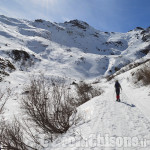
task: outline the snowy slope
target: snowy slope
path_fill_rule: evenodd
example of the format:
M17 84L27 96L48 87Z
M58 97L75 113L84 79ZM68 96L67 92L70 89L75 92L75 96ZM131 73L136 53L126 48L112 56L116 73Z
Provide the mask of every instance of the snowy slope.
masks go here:
M54 146L52 149L57 150L61 150L63 145L63 149L74 150L82 149L86 150L95 149L93 150L105 149L109 150L125 148L129 150L135 149L134 150L140 149L147 150L150 148L149 142L150 138L150 126L149 122L145 116L141 112L136 106L135 108L127 97L123 95L123 102L117 103L114 101L113 92L109 91L103 97L99 97L91 100L90 102L85 105L81 106L80 110L81 110L82 114L86 112L86 116L84 122L80 122L76 127L72 127L66 134L59 139L55 141ZM133 138L138 139L138 145L136 144L134 139L132 144L127 144L126 138ZM103 142L100 137L104 138L108 137L110 141ZM124 143L120 143L117 141L121 136L121 139L125 139ZM90 109L88 109L89 107L90 105Z
M150 98L149 91L149 86L147 87L140 86L138 87L133 84L133 80L131 72L134 72L142 66L140 66L122 74L118 76L113 80L107 83L104 79L99 85L105 92L100 96L94 98L89 101L78 108L78 114L82 119L76 123L78 125L73 126L69 129L67 133L58 138L53 144L49 144L46 150L52 149L53 150L59 150L63 149L68 150L78 150L82 149L87 150L100 150L98 149L107 150L150 150L150 112L149 107L150 103L149 98ZM114 83L117 78L120 82L122 87L121 96L121 102L116 102L115 100L116 98L114 88Z
M150 58L150 28L144 29L138 27L135 29L126 33L104 32L95 29L83 21L75 20L63 23L54 23L40 19L33 21L24 20L11 18L0 15L0 76L3 80L0 84L1 88L10 87L13 91L13 97L6 103L5 118L11 118L15 114L20 115L21 111L19 106L20 96L24 87L28 82L30 75L35 75L41 72L46 76L63 77L67 80L87 80L92 82L104 76L111 74L130 63L144 62L146 60ZM106 137L108 136L113 138L111 142L113 142L119 137L128 137L130 138L135 137L131 146L126 147L127 150L136 150L138 149L149 150L150 148L149 142L150 138L150 127L149 94L149 87L135 87L132 83L132 78L130 72L135 71L139 68L137 67L131 70L126 68L126 72L115 77L120 81L123 88L121 96L122 103L115 103L114 80L107 82L104 80L98 84L104 91L102 95L91 100L78 108L78 114L81 115L82 120L78 122L76 126L72 126L67 133L59 137L54 143L47 146L46 150L52 149L53 150L70 150L91 149L95 150L104 149L116 150L117 149L124 149L123 146L119 147L119 143L108 148L108 145L102 146L99 142L99 136ZM95 145L90 142L92 135L96 141ZM136 146L136 138L138 138L138 144L141 144Z
M1 15L0 18L0 50L1 58L7 59L15 66L16 70L37 72L41 71L49 75L54 75L79 79L88 78L93 78L114 73L116 71L120 68L129 63L141 58L145 56L149 52L141 51L149 48L149 28L145 29L137 28L127 33L113 33L103 32L95 29L83 21L73 20L69 22L61 23L53 23L39 19L32 21L23 20L11 18L6 17ZM16 59L18 52L21 59Z

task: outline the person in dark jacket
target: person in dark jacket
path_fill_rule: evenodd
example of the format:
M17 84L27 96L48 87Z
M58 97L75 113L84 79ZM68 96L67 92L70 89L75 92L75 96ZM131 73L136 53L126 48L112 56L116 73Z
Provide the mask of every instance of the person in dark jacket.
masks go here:
M115 85L116 95L116 99L118 100L115 100L120 102L120 89L122 89L120 83L119 84L118 80L116 80Z

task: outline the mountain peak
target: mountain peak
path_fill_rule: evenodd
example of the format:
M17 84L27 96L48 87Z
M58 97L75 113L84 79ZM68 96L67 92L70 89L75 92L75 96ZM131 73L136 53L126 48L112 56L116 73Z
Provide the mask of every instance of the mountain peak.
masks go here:
M82 21L75 19L76 20L71 20L68 22L63 22L66 24L72 24L72 26L76 26L80 28L85 29L89 27L89 24L83 21Z
M144 28L140 27L136 27L135 30L144 30Z

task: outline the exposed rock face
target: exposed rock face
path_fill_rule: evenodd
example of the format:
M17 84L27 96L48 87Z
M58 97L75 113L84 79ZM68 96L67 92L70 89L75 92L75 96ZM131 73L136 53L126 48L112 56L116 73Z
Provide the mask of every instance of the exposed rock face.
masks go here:
M85 22L77 20L72 20L68 22L65 22L65 24L69 24L68 23L73 25L71 26L77 27L83 29L85 29L89 27L89 25Z
M10 73L16 70L15 66L8 60L3 58L0 58L0 81L2 81L2 78L6 76L9 76L9 72Z

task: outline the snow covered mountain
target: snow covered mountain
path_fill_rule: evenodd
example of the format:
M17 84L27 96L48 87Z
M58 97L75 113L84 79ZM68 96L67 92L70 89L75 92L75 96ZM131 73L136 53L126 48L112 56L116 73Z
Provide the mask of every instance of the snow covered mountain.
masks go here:
M1 89L7 86L12 89L12 94L5 106L5 112L3 116L5 119L10 121L15 116L25 119L20 104L21 98L24 93L24 87L28 82L30 75L35 75L42 72L46 76L63 77L69 80L88 80L87 82L93 83L104 91L101 95L94 98L77 108L77 120L79 116L82 120L77 121L76 125L71 126L67 132L59 136L54 142L49 145L45 145L45 150L60 150L64 149L73 150L85 149L89 150L110 149L108 150L124 149L135 150L139 149L150 150L150 113L149 109L150 101L149 87L139 86L134 84L133 79L137 71L146 65L150 66L150 27L146 29L139 27L126 33L107 32L103 32L95 29L83 21L75 20L63 23L54 23L40 19L32 21L11 18L0 15L0 81ZM115 102L116 97L113 89L115 79L113 79L115 75L120 82L123 89L121 93L121 102L119 103ZM107 145L107 143L100 143L99 138L106 138L112 139L112 145ZM109 77L113 80L109 81L103 78L99 82L95 82L96 78L100 78L108 75L114 75ZM131 139L131 143L127 141L120 146L120 139L124 141L123 137ZM136 144L135 137L138 142Z
M95 29L83 21L75 20L63 23L54 23L46 21L39 19L32 21L11 18L1 15L0 18L0 50L1 72L2 77L16 71L28 72L43 72L48 75L51 75L67 77L79 79L100 77L100 76L112 74L124 66L139 59L145 60L147 55L149 54L150 46L149 42L150 40L150 28L145 29L138 27L135 29L126 33L104 32Z

